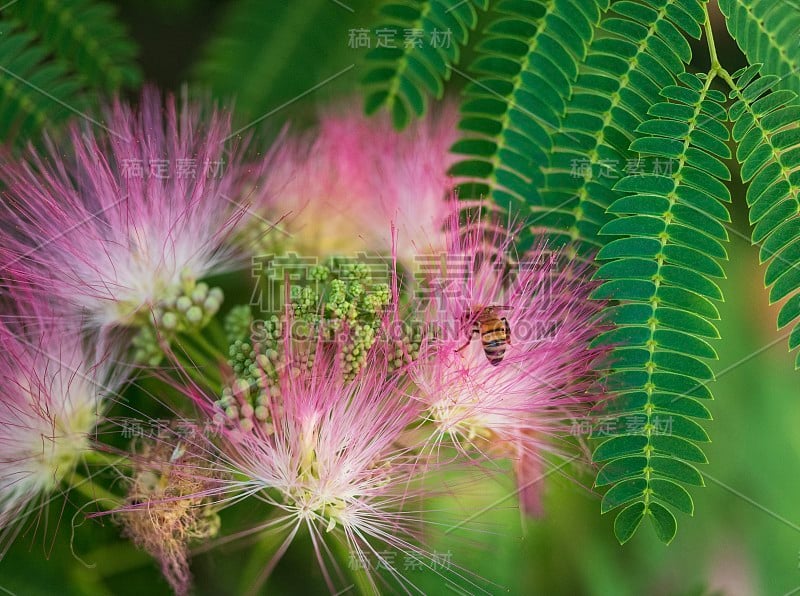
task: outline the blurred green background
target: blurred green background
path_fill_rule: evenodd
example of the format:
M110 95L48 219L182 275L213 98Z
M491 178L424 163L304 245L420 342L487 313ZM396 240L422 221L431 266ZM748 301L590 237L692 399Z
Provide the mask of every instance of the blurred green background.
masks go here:
M756 252L749 245L741 188L734 188L735 206L721 332L713 421L707 426L714 442L707 451L711 464L702 467L708 487L695 491L695 518L681 517L677 539L669 546L661 545L648 527L622 548L613 537L610 516L600 517L598 494L556 474L547 479L544 519L522 521L511 497L512 482L484 480L451 499L438 499L433 508L451 511L441 521L486 510L465 527L446 536L429 536L438 553L452 553L453 562L486 579L480 586L491 594L679 595L684 594L800 594L800 518L796 506L800 485L797 463L800 452L800 394L793 362L775 328L777 306L769 307ZM236 121L242 126L260 119L258 129L268 136L288 122L310 123L319 104L356 95L363 50L348 48L349 30L373 26L376 3L362 0L225 0L122 1L113 3L139 47L144 79L175 91L187 80L194 90L211 90L217 98L236 98ZM113 522L85 521L74 503L56 499L37 521L28 524L0 565L0 590L13 594L168 594L168 588L151 559L119 540ZM195 556L193 566L198 594L239 594L241 574L262 562L244 541ZM292 547L275 572L265 591L276 595L326 592L308 543L301 539ZM457 594L439 578L423 572L410 572L409 577L428 594ZM731 72L743 62L723 26L717 27L720 53ZM259 516L251 506L225 513L238 524ZM593 474L588 470L578 476L584 486L590 486ZM709 62L701 48L696 59L698 69ZM454 95L462 81L453 80Z

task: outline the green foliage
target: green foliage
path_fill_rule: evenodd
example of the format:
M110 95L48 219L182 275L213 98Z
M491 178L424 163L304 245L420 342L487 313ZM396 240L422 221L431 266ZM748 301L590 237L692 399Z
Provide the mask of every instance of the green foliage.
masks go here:
M64 120L70 113L68 106L80 105L78 94L81 85L69 76L68 68L60 61L47 61L47 53L36 41L34 36L18 22L5 19L0 21L0 53L3 57L3 63L0 67L0 133L4 139L16 137L25 140L48 124Z
M710 440L696 420L712 417L702 401L712 398L706 384L714 375L704 360L717 355L706 339L719 337L713 322L720 317L714 302L723 300L715 278L725 277L719 261L727 259L725 222L730 221L726 205L732 198L723 182L731 177L724 160L730 158L724 94L710 87L715 76L700 77L686 73L679 76L680 85L666 85L660 93L666 100L652 106L649 119L636 128L640 135L629 147L644 158L657 157L670 162L669 173L624 176L613 189L623 195L608 207L616 217L601 228L600 235L620 237L606 244L596 256L603 263L595 276L605 282L595 291L595 297L617 301L608 314L618 327L600 337L597 342L615 346L610 388L618 392L605 413L612 424L610 434L619 434L598 446L593 459L604 464L597 477L597 486L610 486L602 501L603 512L627 505L618 516L614 529L621 543L629 539L644 516L648 516L662 542L671 542L677 528L672 508L692 515L692 500L682 484L702 485L704 480L693 464L707 461L696 443Z
M122 88L134 88L141 83L141 73L138 66L134 61L137 49L116 17L114 8L109 4L96 0L27 0L8 6L8 13L23 23L28 29L36 34L40 42L50 53L69 65L89 88L113 91Z
M775 89L788 89L800 93L800 46L800 4L795 0L719 0L719 5L726 18L727 27L751 64L763 64L763 73L781 78L775 84Z
M603 9L607 8L609 2L594 0L504 0L495 8L499 15L487 28L485 38L476 46L479 56L468 70L474 77L466 88L460 127L464 132L463 138L454 145L453 152L467 157L451 169L454 175L470 179L473 183L463 185L460 194L462 198L489 196L498 204L524 212L543 181L543 167L547 164L552 145L552 136L557 129L568 99Z
M797 168L800 161L800 109L795 92L780 89L782 81L777 76L768 74L757 77L759 66L752 66L738 73L731 96L736 102L730 107L729 115L733 124L733 137L737 144L736 158L741 164L741 179L748 185L746 197L750 222L753 226L752 240L759 248L760 263L767 263L765 282L770 289L770 303L786 299L778 316L778 328L785 327L800 317L800 247L797 241L800 236L800 173ZM789 339L789 349L793 350L800 346L800 326L795 325ZM795 362L795 367L800 369L800 353Z
M488 0L394 0L380 7L380 16L384 20L380 29L391 33L392 47L376 47L366 56L370 68L363 81L367 88L365 107L366 113L373 113L385 104L390 112L395 126L400 129L406 126L413 115L421 116L426 111L426 93L441 99L444 91L444 82L450 78L452 66L459 62L461 49L467 42L471 31L476 27L478 20L477 8L487 10ZM417 43L407 43L405 37L406 31L418 31L423 34ZM438 40L442 33L449 33L449 41Z
M0 132L4 139L15 138L19 144L26 143L47 125L50 135L58 134L56 125L96 104L97 92L111 92L123 88L133 88L141 82L140 70L134 61L135 47L115 18L113 9L107 4L93 0L31 0L9 4L0 14L0 55L4 56L0 70Z
M227 7L215 33L203 51L203 56L193 69L193 78L199 84L210 87L216 96L233 102L238 123L243 125L291 107L299 100L313 95L314 99L337 90L347 89L358 53L348 46L348 32L357 27L352 14L364 14L371 3L367 0L346 0L343 4L327 0L295 0L265 6L264 0L236 0ZM290 119L290 111L281 111L281 122ZM325 27L319 27L319 22L325 22Z
M533 229L558 244L569 244L571 249L582 255L592 254L605 243L597 232L614 216L605 210L620 196L613 186L639 156L629 145L638 135L634 132L646 119L649 108L658 102L660 90L673 84L691 58L691 50L684 33L699 39L705 15L705 0L674 0L633 2L625 0L614 3L601 22L599 31L590 47L556 138L544 190L533 211L540 211Z

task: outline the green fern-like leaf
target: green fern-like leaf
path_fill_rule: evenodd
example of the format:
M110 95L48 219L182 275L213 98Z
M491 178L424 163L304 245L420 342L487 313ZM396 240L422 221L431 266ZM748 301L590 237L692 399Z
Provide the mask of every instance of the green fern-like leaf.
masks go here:
M550 165L540 203L534 208L542 213L532 231L547 236L553 243L570 245L570 252L586 255L595 252L606 241L597 233L614 215L605 210L620 196L613 186L637 162L638 154L629 147L638 135L633 132L646 119L650 106L658 102L660 89L673 85L691 58L691 50L684 33L695 38L700 37L705 16L705 0L657 0L635 1L622 0L614 3L601 22L600 30L591 45L561 125L562 132L556 137Z
M800 94L800 2L793 0L719 0L719 5L726 18L727 28L747 57L750 64L763 64L763 74L774 75L781 79L774 86L779 89L788 89Z
M726 250L729 192L723 182L731 177L723 160L730 157L723 93L710 88L714 77L701 78L684 72L679 78L681 84L666 86L661 93L666 100L651 107L651 117L636 129L640 135L630 147L641 155L670 160L670 173L626 176L613 189L622 195L608 209L619 217L604 225L599 234L619 237L602 247L597 258L604 262L595 275L603 281L594 296L620 302L610 309L610 317L618 326L597 341L614 347L614 372L609 379L610 389L618 391L607 412L613 424L602 434L617 435L598 446L593 458L602 464L596 485L609 487L602 501L603 513L625 505L614 526L621 542L628 540L643 517L648 516L661 540L670 542L677 528L672 509L693 514L692 499L682 484L703 485L702 476L693 465L707 461L697 443L709 440L705 430L694 420L712 418L703 401L712 398L706 384L714 375L704 360L717 357L707 339L719 337L713 321L720 317L714 302L722 300L722 294L714 279L725 276L719 261L727 258Z
M96 0L25 0L11 5L6 9L7 13L21 22L32 32L36 34L41 44L82 78L88 88L112 91L122 88L133 88L140 84L142 75L134 59L137 52L136 46L129 38L124 28L115 17L115 9L109 4Z
M47 125L55 125L63 120L82 105L79 93L82 85L70 75L68 68L59 61L49 59L47 51L37 42L35 36L20 23L6 18L0 21L0 56L4 57L0 68L0 138L9 141L16 139L23 143L35 132Z
M602 11L608 8L608 1L592 0L505 0L495 8L500 15L487 29L487 35L477 46L479 56L469 70L475 77L466 89L460 127L466 134L453 148L453 152L467 157L451 169L453 174L473 181L461 187L461 198L490 196L494 202L508 208L524 210L543 183L542 169L547 163L554 133L557 129L571 91Z
M425 112L427 103L426 94L440 98L444 91L444 82L450 78L450 67L459 62L461 48L467 43L470 32L477 26L478 16L477 9L487 10L489 0L392 0L380 8L380 15L386 22L379 28L390 33L391 47L376 47L366 56L370 68L363 81L367 88L365 107L366 113L372 113L385 105L390 110L395 127L403 129L414 115L420 116ZM417 42L406 43L405 36L409 30L423 33ZM447 34L447 40L441 39L442 34Z
M748 184L746 199L749 207L749 220L754 226L752 234L753 243L760 246L760 262L767 263L765 282L770 289L770 302L787 299L777 316L779 329L788 326L800 316L800 171L797 167L800 163L800 106L795 93L789 90L780 90L780 79L772 74L756 77L760 66L752 66L738 74L731 98L735 100L729 111L730 119L734 124L732 136L737 143L737 159L742 164L741 173L742 181ZM793 350L800 346L800 325L795 324L789 339L789 349ZM795 360L795 367L800 369L800 353Z

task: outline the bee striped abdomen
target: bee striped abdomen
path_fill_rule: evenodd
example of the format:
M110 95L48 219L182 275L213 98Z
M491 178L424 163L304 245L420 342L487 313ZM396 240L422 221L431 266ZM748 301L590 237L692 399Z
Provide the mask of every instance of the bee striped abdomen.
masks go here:
M502 360L506 351L507 337L505 324L501 320L496 320L489 323L484 323L481 327L481 338L484 351L487 358L492 365L497 366Z

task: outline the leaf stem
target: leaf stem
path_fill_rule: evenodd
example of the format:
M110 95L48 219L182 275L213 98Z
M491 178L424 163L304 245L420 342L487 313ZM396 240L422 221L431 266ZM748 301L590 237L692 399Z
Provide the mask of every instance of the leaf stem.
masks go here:
M704 7L705 13L705 18L704 29L710 57L710 63L709 76L713 77L717 75L728 84L731 89L735 89L735 84L732 77L722 66L718 58L712 26L707 5Z

